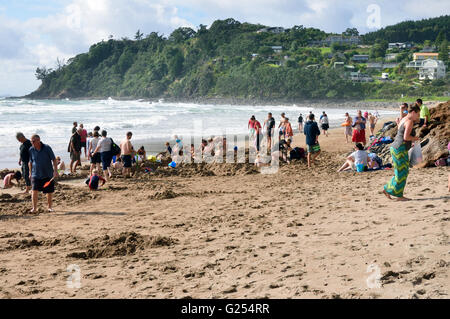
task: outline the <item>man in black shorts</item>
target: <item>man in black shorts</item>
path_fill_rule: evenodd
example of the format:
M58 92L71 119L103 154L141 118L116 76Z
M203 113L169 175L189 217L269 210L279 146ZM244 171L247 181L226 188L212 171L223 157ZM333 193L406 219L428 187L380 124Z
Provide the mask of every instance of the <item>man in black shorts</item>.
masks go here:
M120 144L121 153L121 157L124 165L123 168L123 175L127 177L131 175L132 157L133 157L135 152L131 143L132 133L133 132L127 132L126 137Z
M17 140L21 143L22 143L20 147L20 156L19 165L21 165L22 175L24 177L26 184L26 188L25 193L29 193L31 186L31 181L29 177L29 168L28 166L30 154L29 156L29 150L32 146L30 140L26 139L23 133L19 132L16 135Z
M54 190L54 181L53 179L58 177L57 162L54 154L50 146L42 143L39 136L35 134L31 138L32 147L29 150L30 157L29 166L30 176L32 187L32 208L31 213L37 212L38 192L42 191L47 197L48 209L49 213L53 211L52 206L52 197ZM47 182L51 182L48 186L44 187Z
M70 166L70 172L75 174L77 166L80 165L81 167L81 158L80 160L81 152L81 136L80 134L82 130L78 129L71 137L69 146L70 158L71 159Z
M273 114L269 112L268 114L268 118L266 119L264 123L264 127L266 128L267 144L267 148L268 152L270 151L272 143L272 138L275 125L275 121L272 115Z

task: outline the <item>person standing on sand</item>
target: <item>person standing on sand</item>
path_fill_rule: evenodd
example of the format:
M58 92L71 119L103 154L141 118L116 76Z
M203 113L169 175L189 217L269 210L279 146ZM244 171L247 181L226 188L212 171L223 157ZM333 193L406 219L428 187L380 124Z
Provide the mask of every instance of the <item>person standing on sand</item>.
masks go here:
M419 126L424 127L425 127L428 125L430 117L430 113L428 107L424 105L423 106L422 98L421 100L420 98L416 100L416 105L419 106L420 110L420 119Z
M272 143L272 139L275 123L275 121L272 115L273 114L269 112L268 114L268 118L265 120L264 124L265 130L266 128L267 144L267 150L269 154L270 150Z
M72 136L77 130L77 126L78 126L77 122L73 122L72 132Z
M279 140L280 142L282 135L283 137L285 133L284 132L285 113L283 113L285 112L281 113L281 117L280 122L278 127L279 133Z
M287 140L292 138L293 136L293 131L291 125L289 121L289 117L288 119L286 116L284 124L285 129L284 134L284 139Z
M346 140L346 143L350 143L349 142L348 138L352 136L352 121L351 117L350 117L348 112L346 112L345 115L345 121L343 124L343 125L345 128L345 132L344 132Z
M407 103L403 103L400 107L400 115L396 120L397 125L399 124L402 119L406 116L407 116L408 112L408 105Z
M370 112L368 117L370 128L370 134L371 132L370 136L374 136L374 132L377 121L377 118L371 113Z
M255 137L255 127L254 129L255 123L255 116L253 115L252 114L251 118L250 118L248 123L249 135L252 139Z
M47 197L48 211L53 213L52 204L52 199L54 191L54 179L58 177L57 164L55 156L50 146L42 143L39 136L35 134L31 138L32 147L29 150L30 156L29 167L30 175L29 175L32 182L32 208L31 213L37 212L37 208L39 192L42 191ZM45 188L44 186L47 182L51 183Z
M391 144L390 151L393 163L395 175L384 187L383 191L384 195L392 200L391 196L397 197L396 201L405 201L410 199L404 197L403 194L409 170L409 158L408 151L412 146L412 142L418 142L419 138L415 136L415 132L413 128L414 124L415 123L419 122L420 111L420 107L414 104L408 111L408 115L400 121L398 131L393 143Z
M357 115L353 120L353 124L352 125L354 128L352 138L352 142L357 143L361 143L366 146L365 126L366 120L362 115L361 110L358 110Z
M121 153L121 157L123 162L123 175L127 177L131 177L132 156L133 157L135 152L131 143L132 133L133 132L127 132L126 137L120 144Z
M16 139L22 144L20 147L20 154L19 165L21 166L22 176L24 177L26 185L26 189L24 193L29 193L29 192L31 188L31 181L29 177L29 169L28 165L30 157L29 150L32 146L30 140L26 139L23 133L19 132L16 135Z
M327 131L329 128L329 122L327 114L326 114L324 110L323 113L320 117L319 122L321 123L321 127L323 131L323 134L328 137L328 135Z
M84 149L85 158L87 158L87 148L86 150L87 144L86 146L87 140L87 130L85 129L84 128L83 124L81 124L79 125L80 129L79 133L81 138L81 149L85 148Z
M88 157L90 160L91 165L90 166L90 175L92 175L92 171L93 171L95 167L99 172L100 168L100 165L101 161L100 154L98 153L94 155L93 154L98 145L99 141L99 133L98 131L94 131L93 136L94 137L90 140L88 153Z
M254 127L255 131L255 135L256 139L255 140L255 144L257 152L261 151L260 150L260 145L262 138L262 127L260 123L260 122L255 119L254 121L255 121Z
M300 114L298 118L298 128L300 134L303 130L303 117L301 113Z
M304 128L304 133L306 136L307 152L308 152L307 156L308 168L310 168L312 163L314 163L315 159L320 153L320 146L318 142L318 137L320 134L320 130L317 124L314 120L314 114L310 114L308 118L310 119L305 123Z
M112 139L107 137L107 131L103 130L101 133L102 138L99 141L97 146L94 151L92 156L94 156L99 153L102 164L102 166L103 172L107 181L112 177L112 174L110 170L111 162L112 158L112 154L111 150L112 146ZM108 175L105 173L108 172Z
M81 154L81 138L80 134L82 129L78 129L71 137L69 146L70 158L71 159L70 166L70 173L76 174L76 169L79 164L81 167L81 162L80 158Z

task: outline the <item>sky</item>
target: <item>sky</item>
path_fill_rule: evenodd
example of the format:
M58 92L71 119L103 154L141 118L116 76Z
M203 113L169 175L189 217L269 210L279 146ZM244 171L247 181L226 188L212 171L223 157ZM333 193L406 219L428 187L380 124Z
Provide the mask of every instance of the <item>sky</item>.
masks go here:
M34 73L38 66L55 67L57 58L66 60L80 53L86 52L92 44L105 40L111 35L117 39L124 37L132 38L138 29L145 34L156 32L168 36L176 28L186 26L196 29L201 24L209 26L217 19L233 18L241 22L259 23L264 25L288 27L295 25L319 28L327 32L341 33L347 28L356 27L361 34L406 20L416 20L450 14L450 1L442 0L271 0L36 0L0 0L0 96L19 96L27 94L38 88L40 81L36 80Z

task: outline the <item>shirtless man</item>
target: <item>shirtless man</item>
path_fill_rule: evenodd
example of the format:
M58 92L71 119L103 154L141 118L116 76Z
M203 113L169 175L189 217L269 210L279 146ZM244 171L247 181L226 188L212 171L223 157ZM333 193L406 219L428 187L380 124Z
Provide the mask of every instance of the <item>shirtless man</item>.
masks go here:
M368 117L370 128L370 132L371 134L369 135L373 136L374 134L374 130L378 119L371 113L370 114L369 112Z

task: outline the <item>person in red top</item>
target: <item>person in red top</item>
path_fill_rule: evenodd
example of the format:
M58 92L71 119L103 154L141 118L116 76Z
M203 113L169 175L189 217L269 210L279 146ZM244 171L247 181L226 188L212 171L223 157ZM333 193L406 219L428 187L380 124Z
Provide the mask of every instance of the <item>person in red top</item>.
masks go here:
M261 151L260 150L260 142L262 138L262 127L259 121L258 122L254 116L252 116L252 118L254 121L254 127L256 139L255 138L257 152Z
M85 158L87 158L86 145L87 137L88 133L87 132L84 128L83 124L80 124L79 126L81 130L80 134L81 138L81 146L82 150L84 147Z
M248 124L249 134L250 137L253 138L255 137L255 122L256 120L254 115L253 114L249 120Z
M293 137L293 131L290 123L288 118L286 117L284 122L285 128L284 135L285 133L285 140L287 140Z

